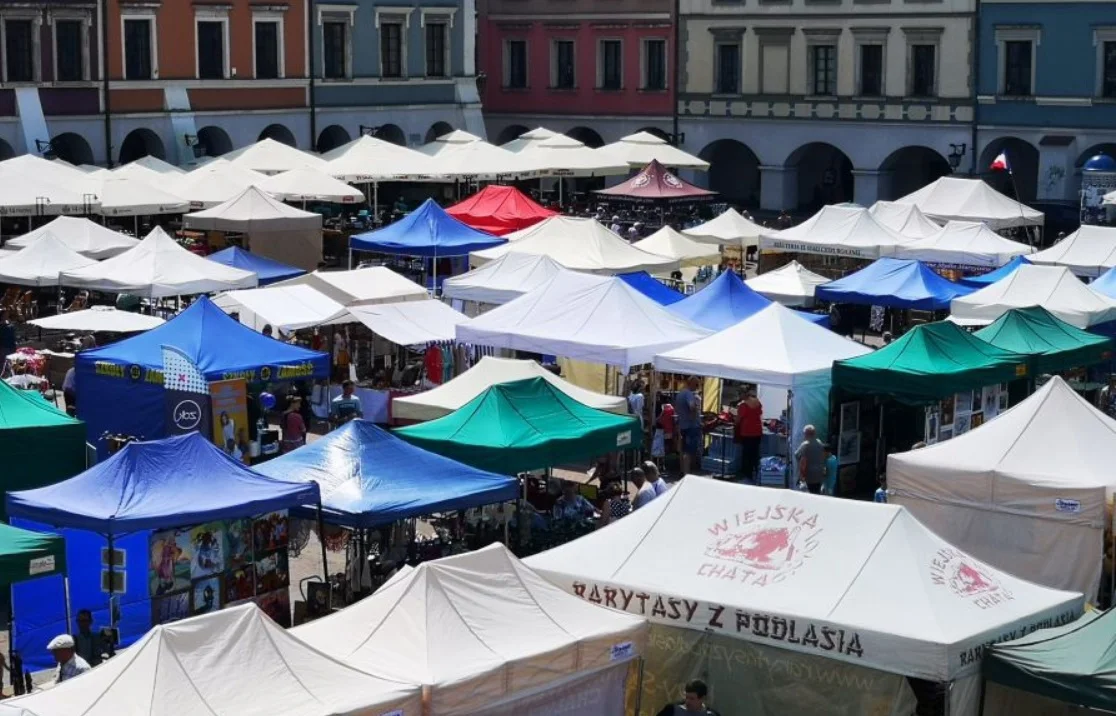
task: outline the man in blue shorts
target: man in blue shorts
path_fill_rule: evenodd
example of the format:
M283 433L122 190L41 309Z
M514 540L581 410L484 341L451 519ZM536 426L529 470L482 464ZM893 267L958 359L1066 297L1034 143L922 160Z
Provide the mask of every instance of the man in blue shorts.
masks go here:
M700 466L702 447L701 406L696 392L700 384L696 377L690 377L687 381L686 387L677 394L674 403L676 420L681 440L682 455L681 462L682 474L685 475Z

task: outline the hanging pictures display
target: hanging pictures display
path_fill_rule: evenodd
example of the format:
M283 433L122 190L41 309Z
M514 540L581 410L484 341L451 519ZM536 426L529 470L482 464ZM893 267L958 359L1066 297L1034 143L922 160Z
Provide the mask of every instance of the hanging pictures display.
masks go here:
M925 424L924 441L928 444L944 441L972 430L1006 410L1008 402L1008 390L1006 384L998 384L956 394L925 408Z
M290 580L288 550L289 522L287 511L277 511L251 518L212 522L183 528L153 532L150 538L148 579L153 624L165 623L218 610L230 605L254 601L278 623L284 626L290 626Z

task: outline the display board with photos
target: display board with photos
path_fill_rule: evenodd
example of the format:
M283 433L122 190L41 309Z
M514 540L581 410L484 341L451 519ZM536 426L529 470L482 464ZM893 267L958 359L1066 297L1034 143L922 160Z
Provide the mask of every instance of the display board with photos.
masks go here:
M1008 384L997 384L953 395L925 408L925 421L924 440L928 445L947 440L976 428L1008 409Z
M279 624L290 627L289 517L285 509L249 518L209 522L202 525L152 532L149 544L148 583L151 600L152 624L162 624L253 601Z

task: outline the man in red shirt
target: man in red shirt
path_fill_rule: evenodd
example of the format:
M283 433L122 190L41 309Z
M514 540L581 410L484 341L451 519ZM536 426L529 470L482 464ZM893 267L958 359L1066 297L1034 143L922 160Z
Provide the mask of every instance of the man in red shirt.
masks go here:
M735 440L740 446L741 454L740 475L744 480L755 481L758 477L761 438L763 434L762 422L763 408L754 391L749 390L743 400L738 404L735 426Z

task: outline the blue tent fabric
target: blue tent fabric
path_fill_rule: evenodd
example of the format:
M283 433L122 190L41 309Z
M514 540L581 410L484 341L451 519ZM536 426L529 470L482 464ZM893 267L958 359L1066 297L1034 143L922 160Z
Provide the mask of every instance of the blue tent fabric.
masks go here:
M667 306L679 302L685 298L684 294L668 286L644 271L620 274L617 277L644 295L662 305Z
M1016 256L1006 264L992 271L978 275L962 277L959 282L961 285L976 289L980 289L992 284L1010 275L1021 266L1032 264L1029 260L1022 256Z
M669 310L707 329L719 331L736 324L771 304L770 300L755 291L744 283L734 271L725 271L699 291L668 307ZM802 318L828 326L828 316L801 312Z
M258 256L238 247L232 246L208 256L209 260L228 266L256 273L260 287L304 274L304 270L284 264L266 257Z
M402 219L381 229L351 236L350 249L356 250L424 257L448 257L464 255L503 244L506 240L475 229L459 221L448 214L433 199L429 199L416 210Z
M130 443L108 459L74 477L45 488L7 493L9 515L57 527L87 530L101 534L122 535L143 530L165 529L203 523L209 521L242 517L319 503L320 491L317 483L289 483L261 475L229 456L196 431L155 441Z
M815 291L816 299L839 303L854 303L908 309L931 310L947 310L954 298L972 293L974 289L947 280L919 261L881 258L864 268L835 281L818 286Z
M414 446L368 421L352 421L318 440L257 467L257 471L272 478L302 484L311 479L321 485L324 520L350 527L372 528L399 520L450 510L459 510L516 499L519 487L516 479L480 470Z
M1116 268L1111 268L1097 278L1089 284L1089 288L1112 298L1116 298Z

